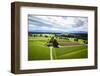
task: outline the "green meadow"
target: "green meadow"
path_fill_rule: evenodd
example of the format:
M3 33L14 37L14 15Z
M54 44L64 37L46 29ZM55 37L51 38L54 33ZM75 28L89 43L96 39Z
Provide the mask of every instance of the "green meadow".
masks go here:
M62 38L58 37L56 38L60 46L59 48L54 48L53 46L52 53L53 60L64 59L76 59L87 58L88 56L88 46L85 46L84 41L80 39L78 41L76 40L74 41L72 37L72 39L70 38ZM51 34L44 34L41 36L42 35L36 36L34 33L32 36L28 36L28 58L29 62L31 60L50 60L50 47L47 46L48 43L51 37L55 35Z

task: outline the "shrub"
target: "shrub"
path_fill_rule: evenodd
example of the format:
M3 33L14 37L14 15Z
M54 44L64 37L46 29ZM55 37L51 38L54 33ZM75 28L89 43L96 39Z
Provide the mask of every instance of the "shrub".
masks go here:
M74 41L78 41L78 38L74 38Z

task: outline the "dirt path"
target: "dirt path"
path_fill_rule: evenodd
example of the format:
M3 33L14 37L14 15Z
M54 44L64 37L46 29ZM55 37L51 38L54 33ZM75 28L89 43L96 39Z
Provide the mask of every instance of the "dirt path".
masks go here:
M77 42L59 42L59 45L63 46L67 46L78 45L83 45Z

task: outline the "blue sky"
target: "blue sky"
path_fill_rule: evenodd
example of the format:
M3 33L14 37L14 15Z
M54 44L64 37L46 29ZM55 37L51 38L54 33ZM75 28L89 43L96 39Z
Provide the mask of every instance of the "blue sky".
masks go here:
M88 32L88 18L86 17L79 17L75 16L77 17L73 16L42 16L28 15L28 28L29 32L74 32L72 31L76 32L83 31L84 32Z

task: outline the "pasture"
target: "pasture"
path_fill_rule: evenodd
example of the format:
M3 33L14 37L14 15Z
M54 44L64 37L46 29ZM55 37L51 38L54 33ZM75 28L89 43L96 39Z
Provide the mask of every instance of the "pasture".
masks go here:
M89 46L85 46L84 44L77 41L73 41L70 39L65 39L57 37L58 38L56 38L60 46L59 48L54 48L53 46L52 53L53 60L64 59L76 59L87 58L88 56L88 49L87 51L88 47ZM50 39L53 35L48 35L48 34L45 36L41 36L35 37L35 35L29 36L28 39L28 58L29 62L31 60L50 60L50 49L47 45Z

